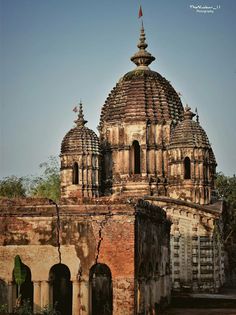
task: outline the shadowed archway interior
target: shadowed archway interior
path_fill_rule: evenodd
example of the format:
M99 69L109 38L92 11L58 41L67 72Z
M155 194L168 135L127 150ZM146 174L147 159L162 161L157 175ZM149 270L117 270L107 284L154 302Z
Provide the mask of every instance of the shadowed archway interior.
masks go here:
M71 315L72 313L72 284L70 280L70 271L68 267L66 265L62 264L55 264L51 269L49 275L50 285L51 301L50 301L55 307L56 311L58 311L60 315Z
M104 264L95 264L90 270L90 315L111 315L112 313L113 304L112 299L113 301L112 286L112 279L111 272L108 266Z

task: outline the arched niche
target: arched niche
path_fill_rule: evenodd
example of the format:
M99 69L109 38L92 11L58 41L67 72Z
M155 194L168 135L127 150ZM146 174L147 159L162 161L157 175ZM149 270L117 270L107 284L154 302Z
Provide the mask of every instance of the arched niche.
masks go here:
M72 282L70 281L70 277L71 277L69 268L66 265L62 264L55 264L50 270L49 274L50 292L50 304L55 306L56 311L58 311L60 315L71 315L72 313Z
M112 281L112 277L111 272L108 266L104 264L96 264L91 267L89 275L90 291L90 315L112 315L113 304Z
M75 185L79 184L79 169L78 164L76 161L73 165L72 179L72 183Z
M190 159L189 157L185 157L184 162L184 179L191 179L191 164Z
M138 141L136 140L134 140L131 147L131 173L134 174L140 174L141 172L141 161L140 146Z

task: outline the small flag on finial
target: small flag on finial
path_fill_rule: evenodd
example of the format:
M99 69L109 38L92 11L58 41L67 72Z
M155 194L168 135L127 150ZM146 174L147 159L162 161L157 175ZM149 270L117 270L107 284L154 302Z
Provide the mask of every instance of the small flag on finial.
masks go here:
M140 5L138 17L139 18L143 16L142 8L141 5Z
M78 107L76 105L73 109L73 110L76 114L78 111Z

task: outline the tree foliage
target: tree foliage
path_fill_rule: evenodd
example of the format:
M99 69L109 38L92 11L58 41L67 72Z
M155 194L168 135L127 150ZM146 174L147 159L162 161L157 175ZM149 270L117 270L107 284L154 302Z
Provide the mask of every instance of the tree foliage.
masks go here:
M58 159L54 157L50 157L48 161L40 164L39 166L42 171L42 176L32 176L20 177L12 176L4 178L0 181L0 197L14 198L19 197L40 197L52 199L54 201L59 200L60 196L60 171Z
M26 189L24 185L24 178L22 177L19 178L15 176L8 176L10 177L6 177L1 180L0 181L0 198L3 197L13 198L20 197L25 197L26 193Z
M217 174L216 183L216 187L219 198L220 197L224 200L225 204L224 219L224 237L225 243L226 245L230 237L236 238L236 176L234 175L231 177L225 175L221 172Z
M228 176L226 176L221 172L217 174L216 183L216 187L219 197L223 198L226 202L229 207L233 210L236 209L236 177L234 174L232 177Z
M43 171L43 175L34 179L33 178L32 187L30 193L32 196L48 198L54 200L52 201L57 201L60 197L60 176L59 165L58 160L54 157L50 157L48 162L40 163L40 167Z

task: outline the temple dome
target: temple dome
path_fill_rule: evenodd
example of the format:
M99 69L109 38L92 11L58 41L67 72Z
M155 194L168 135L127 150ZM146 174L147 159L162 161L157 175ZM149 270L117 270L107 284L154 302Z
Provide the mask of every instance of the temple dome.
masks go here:
M197 117L197 122L191 119L196 115L190 111L190 107L186 106L184 114L184 120L178 123L172 132L170 140L169 149L178 148L194 148L209 149L209 158L215 163L215 157L213 152L208 138L206 133L199 123Z
M76 125L76 126L69 131L65 136L63 139L61 146L61 154L85 154L89 153L100 154L100 148L99 139L95 132L92 130L86 127L85 126L86 121L84 119L82 109L82 105L81 103L80 111L78 117L79 118L75 121Z
M138 45L139 51L134 54L131 58L131 61L137 65L137 68L125 74L119 81L113 89L106 100L101 112L100 125L101 126L105 123L113 123L122 121L127 122L147 121L160 122L171 120L180 121L183 117L183 107L180 98L178 94L167 80L158 73L149 69L149 64L156 59L150 53L146 51L147 45L145 41L145 35L143 25L142 25L140 37Z
M102 109L101 116L101 124L108 121L109 123L122 121L126 122L135 121L146 121L148 120L156 122L172 120L180 121L183 116L183 107L179 96L169 82L158 73L147 69L137 69L127 73L122 78L113 89L107 99Z

